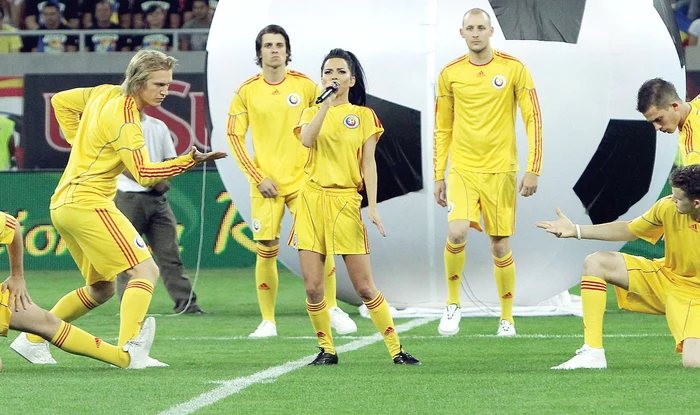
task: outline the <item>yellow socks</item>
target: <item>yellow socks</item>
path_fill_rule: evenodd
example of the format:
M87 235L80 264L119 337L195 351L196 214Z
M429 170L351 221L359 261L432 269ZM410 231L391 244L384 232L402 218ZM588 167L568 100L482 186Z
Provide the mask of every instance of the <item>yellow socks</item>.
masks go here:
M330 314L325 300L317 304L312 304L307 301L306 304L308 313L317 336L319 345L327 353L336 354L331 333L331 329Z
M337 307L336 293L337 289L336 282L336 272L335 263L333 255L328 254L325 261L324 268L324 296L327 304L329 308Z
M382 336L392 358L393 357L402 351L398 335L395 328L388 304L385 300L380 291L373 300L365 303L370 313L371 318L375 326L382 335Z
M584 342L593 348L603 348L603 317L606 309L607 293L606 295L607 286L606 281L598 277L588 276L583 276L581 284L581 293L583 313L584 329Z
M152 298L154 286L150 281L143 279L131 279L127 285L122 300L120 310L120 329L118 342L118 346L122 346L129 340L135 337L139 334L141 328L141 324L148 310Z
M461 244L453 244L448 240L445 247L444 254L444 260L447 279L447 285L448 291L447 304L455 304L460 305L461 279L465 262L466 256L465 250L466 242Z
M509 321L510 323L514 325L514 321L512 312L513 308L513 301L515 282L515 267L512 252L510 252L502 258L494 257L494 272L501 308L501 319Z
M268 320L275 324L275 308L279 282L277 263L277 258L279 250L279 245L272 247L268 247L259 243L257 245L257 254L255 274L258 301L263 320Z
M130 362L130 358L127 352L123 351L122 348L109 344L66 322L62 322L56 335L51 339L51 343L63 350L70 353L89 357L123 368L127 367Z
M59 300L56 304L49 312L62 320L68 322L72 321L82 316L99 305L88 293L88 287L84 286L67 294ZM27 338L34 343L40 343L45 340L39 336L27 333Z

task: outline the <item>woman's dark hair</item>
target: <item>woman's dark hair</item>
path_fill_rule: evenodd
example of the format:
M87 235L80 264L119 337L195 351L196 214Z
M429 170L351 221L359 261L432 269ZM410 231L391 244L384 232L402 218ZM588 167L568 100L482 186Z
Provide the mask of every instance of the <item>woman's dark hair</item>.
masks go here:
M259 32L256 38L255 43L256 57L255 61L257 65L262 67L262 56L261 58L262 39L263 35L268 34L277 34L282 35L285 40L286 46L287 56L286 60L285 65L288 65L291 60L291 47L289 37L285 29L278 25L271 24L265 27Z
M355 84L350 89L348 99L351 104L363 106L366 104L366 86L364 70L356 56L351 52L338 48L332 50L327 54L322 63L321 68L322 73L327 60L334 58L341 58L346 62L350 70L350 74L355 77Z

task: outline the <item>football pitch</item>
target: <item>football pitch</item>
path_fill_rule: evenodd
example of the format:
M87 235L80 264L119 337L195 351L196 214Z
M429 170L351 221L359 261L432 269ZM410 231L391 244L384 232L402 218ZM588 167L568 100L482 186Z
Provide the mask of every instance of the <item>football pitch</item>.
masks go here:
M360 317L355 306L340 304L358 324L359 331L351 336L334 336L341 363L333 367L309 367L305 365L317 353L316 342L305 308L302 280L282 270L277 311L278 338L249 340L246 336L260 324L252 269L203 270L196 289L201 307L210 314L169 317L173 306L160 282L149 311L157 316L157 333L151 355L170 364L170 368L155 368L137 371L120 370L86 358L73 356L51 347L58 366L33 366L8 349L16 331L0 342L0 353L5 367L0 375L1 414L346 414L564 414L631 413L672 414L696 411L700 371L683 369L664 317L635 314L617 309L612 288L608 290L608 310L605 321L605 342L608 370L556 371L548 369L570 358L583 341L580 317L517 317L518 338L496 338L497 318L463 318L459 335L447 338L437 335L437 320L417 319L396 319L404 348L423 362L422 367L395 366L370 320ZM26 276L32 300L48 310L62 295L81 285L82 279L77 272L29 272ZM118 302L114 299L74 322L78 326L110 342L115 342L118 330Z

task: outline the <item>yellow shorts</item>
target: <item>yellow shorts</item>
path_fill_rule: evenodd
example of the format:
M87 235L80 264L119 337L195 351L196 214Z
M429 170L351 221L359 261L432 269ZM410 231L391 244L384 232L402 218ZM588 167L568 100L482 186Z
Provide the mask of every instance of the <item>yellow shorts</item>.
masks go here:
M452 168L448 171L447 185L448 221L459 220L469 220L473 228L482 231L481 222L481 215L483 215L485 233L491 236L509 236L514 234L515 228L516 195L517 183L516 172L496 173L480 173L463 171Z
M343 189L326 189L312 183L306 182L301 190L299 204L294 216L294 222L288 244L299 250L307 250L323 254L349 255L356 254L369 254L369 242L366 229L362 221L361 212L361 205L362 197L355 188Z
M259 240L266 241L280 238L280 231L281 223L284 213L285 204L293 215L296 208L299 192L299 191L284 196L280 196L273 198L266 198L259 194L251 196L251 205L252 217L251 228L254 240Z
M0 337L6 337L8 332L12 312L9 306L9 290L6 290L4 293L0 294Z
M651 260L641 257L622 254L627 266L629 281L629 291L615 286L619 307L631 311L650 314L666 315L667 323L676 343L676 351L681 353L683 348L683 341L688 338L700 338L700 287L695 288L683 280L687 278L676 275L663 265L663 260Z
M52 222L63 240L86 281L88 286L100 281L113 281L119 273L131 268L151 257L149 250L141 237L130 222L116 207L113 202L107 202L98 207L90 206L64 205L51 211Z

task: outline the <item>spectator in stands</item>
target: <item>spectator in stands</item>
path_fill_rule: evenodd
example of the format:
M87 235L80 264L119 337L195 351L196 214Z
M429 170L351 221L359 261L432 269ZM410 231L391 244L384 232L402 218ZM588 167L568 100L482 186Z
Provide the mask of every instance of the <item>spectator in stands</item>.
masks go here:
M25 0L25 15L24 22L27 30L39 30L42 23L45 23L43 15L43 7L46 5L55 5L59 11L60 20L65 19L65 25L73 29L78 29L80 25L78 13L78 5L76 0L51 0L47 1L37 0Z
M120 35L113 33L98 33L86 36L86 47L88 51L103 52L112 52L126 50L131 50L126 46L129 46L130 40L128 36ZM94 18L93 29L99 29L103 30L114 29L120 29L120 26L111 21L113 12L112 3L110 0L98 0L94 9Z
M137 0L118 0L119 4L117 10L118 15L118 19L120 26L124 29L128 29L132 28L132 17L134 4Z
M22 39L18 36L0 36L0 54L14 53L19 52L22 47ZM16 32L16 29L10 25L4 22L5 20L5 9L0 6L0 31L7 32Z
M180 0L135 0L133 3L132 14L133 16L132 20L133 28L137 29L149 26L144 21L144 17L145 15L147 20L148 11L150 10L155 6L159 7L164 11L165 17L163 27L178 28L181 26L180 6Z
M193 29L210 28L212 21L212 17L208 0L194 0L192 3L192 11L193 19L189 20L183 24L182 28ZM205 51L208 35L204 34L188 34L181 36L181 45L180 49L184 51Z
M78 48L78 37L65 34L50 34L52 35L34 36L25 41L28 48L33 52L53 53L70 52L76 52ZM42 24L38 28L38 30L71 30L71 28L65 25L61 20L60 3L56 1L50 0L43 4L41 15Z
M5 23L10 25L16 28L20 28L21 19L20 21L21 8L22 0L0 0L0 9L2 9Z
M10 170L12 167L12 158L14 155L15 149L14 142L15 122L9 118L2 115L0 115L0 171Z
M158 32L158 29L164 29L166 12L158 5L153 5L146 11L147 28L153 30L155 33L144 35L134 36L133 41L134 50L147 49L155 50L163 52L168 52L171 48L173 43L173 39L172 35Z
M193 6L194 0L184 0L184 4L182 10L183 22L189 22L193 17ZM218 2L214 0L207 0L210 15L213 17L214 12Z

